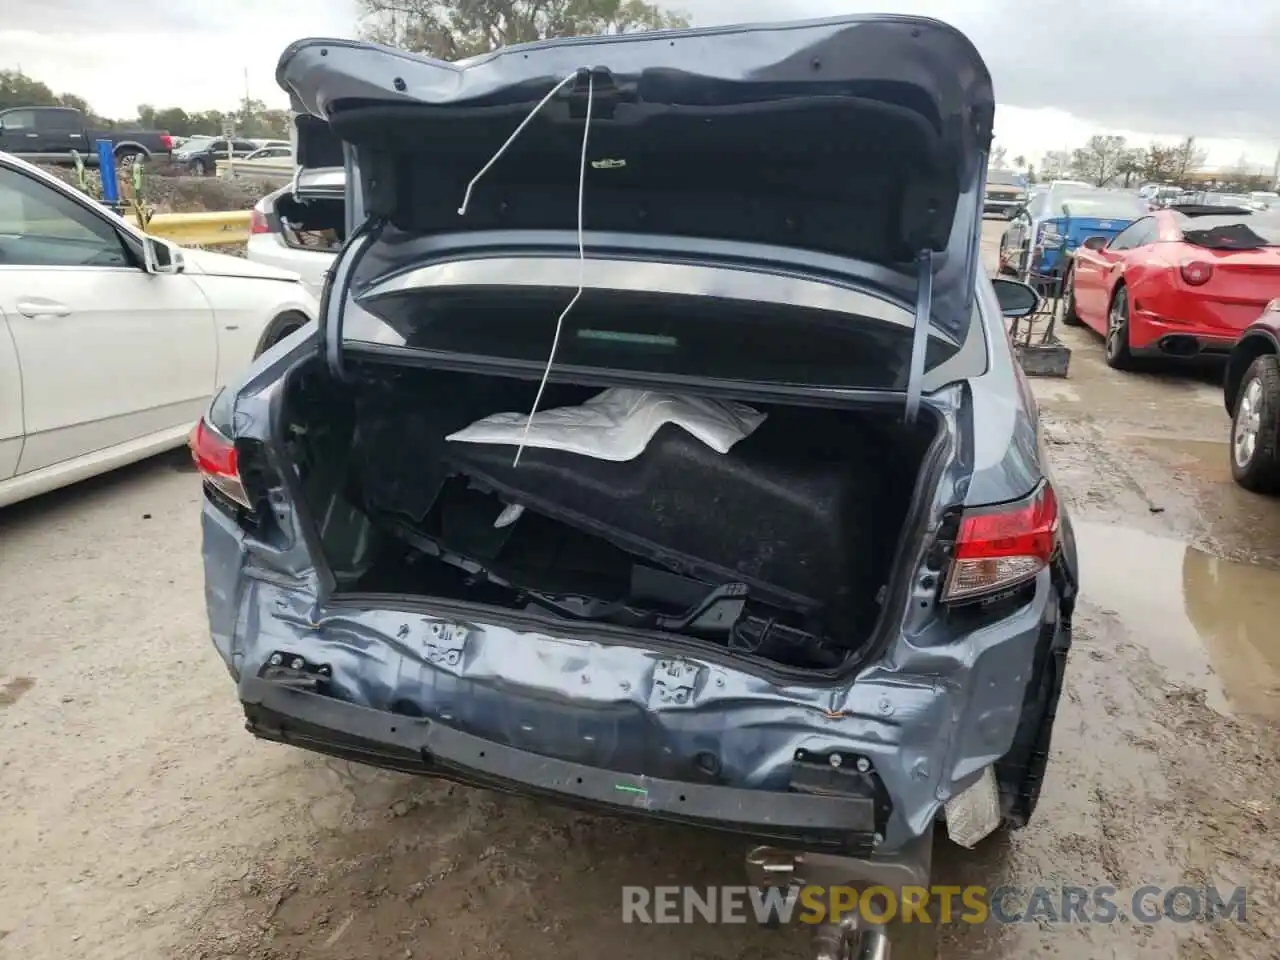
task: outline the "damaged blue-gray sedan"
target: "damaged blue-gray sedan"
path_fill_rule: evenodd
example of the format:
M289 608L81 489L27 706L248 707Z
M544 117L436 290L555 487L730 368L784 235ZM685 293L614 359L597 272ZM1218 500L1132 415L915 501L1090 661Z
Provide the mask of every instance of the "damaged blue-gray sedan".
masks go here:
M925 883L935 822L964 846L1030 817L1041 789L1066 660L1078 577L1070 524L1048 475L1033 397L1011 354L1003 320L1037 308L1030 287L985 276L977 257L994 102L988 69L965 36L936 21L894 15L817 21L573 39L516 47L452 64L348 40L302 40L284 52L276 76L294 102L301 168L346 167L347 225L316 324L281 342L217 398L191 439L204 482L203 535L210 626L254 735L369 764L744 835L756 883ZM849 922L826 940L880 951L884 932Z

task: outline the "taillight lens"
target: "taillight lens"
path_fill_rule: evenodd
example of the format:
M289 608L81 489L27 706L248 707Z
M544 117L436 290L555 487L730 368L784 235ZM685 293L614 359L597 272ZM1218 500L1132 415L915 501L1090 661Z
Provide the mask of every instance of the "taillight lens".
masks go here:
M1182 265L1180 269L1182 278L1188 285L1199 286L1206 284L1211 278L1213 274L1213 265L1203 261L1190 261Z
M172 151L173 145L173 137L166 133L162 133L160 136L160 141L164 151Z
M266 234L272 232L271 227L264 212L255 207L251 210L250 227L250 234Z
M1057 545L1060 519L1056 495L1046 481L1027 499L1013 503L966 510L962 516L951 567L942 598L948 601L971 599L1012 587L1031 579L1050 564Z
M211 426L202 418L194 428L189 438L189 443L195 463L203 479L228 498L249 509L251 504L240 477L237 452L234 443Z

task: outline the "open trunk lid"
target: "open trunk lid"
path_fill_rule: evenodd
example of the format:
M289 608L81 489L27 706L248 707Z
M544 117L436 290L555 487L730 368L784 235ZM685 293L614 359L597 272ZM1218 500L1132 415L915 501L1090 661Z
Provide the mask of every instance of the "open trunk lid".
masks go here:
M1199 275L1205 278L1196 287L1200 295L1230 303L1261 308L1280 295L1280 214L1266 212L1229 215L1210 215L1190 218L1181 225L1182 239L1191 247Z
M866 289L869 263L880 269L878 285L924 320L906 331L904 349L912 371L905 388L911 408L931 335L960 344L970 321L987 153L991 141L994 101L987 67L966 37L938 21L904 16L861 16L816 21L566 39L507 48L463 62L447 63L368 43L323 39L297 41L283 53L276 74L298 114L299 162L331 162L350 144L360 172L348 195L354 216L388 223L401 249L429 237L430 257L448 259L451 236L460 250L500 231L505 243L577 253L579 169L588 99L592 105L583 192L585 242L590 250L617 236L691 239L743 257L763 250L776 269L820 271L829 282ZM339 323L347 286L325 318L331 358L340 358ZM488 166L471 193L465 216L458 212L471 182ZM517 138L503 144L528 119Z

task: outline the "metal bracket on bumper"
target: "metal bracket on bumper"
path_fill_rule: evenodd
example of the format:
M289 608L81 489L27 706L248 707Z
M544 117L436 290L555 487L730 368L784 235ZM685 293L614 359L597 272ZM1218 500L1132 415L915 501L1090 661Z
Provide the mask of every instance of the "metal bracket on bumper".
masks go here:
M746 861L749 883L758 887L790 887L821 886L829 889L836 886L884 887L900 895L905 887L928 887L931 869L933 830L931 826L925 833L891 854L875 854L861 859L824 853L803 853L771 847L757 847L748 854ZM813 957L817 960L889 960L891 951L889 938L883 927L867 921L854 912L837 921L820 924L814 931Z
M249 731L259 737L374 765L616 813L684 823L802 848L858 855L871 852L875 838L875 803L872 797L815 795L662 779L598 768L525 751L469 734L429 719L396 715L253 677L244 677L239 689Z

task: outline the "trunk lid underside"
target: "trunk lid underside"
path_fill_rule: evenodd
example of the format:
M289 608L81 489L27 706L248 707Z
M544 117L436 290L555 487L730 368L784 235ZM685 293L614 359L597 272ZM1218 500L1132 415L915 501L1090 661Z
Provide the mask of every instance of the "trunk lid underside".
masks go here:
M885 265L914 280L921 252L933 252L932 321L958 342L968 322L981 194L994 108L989 73L970 41L946 25L920 18L871 16L812 22L573 39L509 48L461 63L447 63L361 42L319 39L296 42L282 56L276 75L298 112L298 157L304 167L340 164L344 141L357 149L364 211L416 236L485 231L575 231L580 160L589 86L592 103L583 204L587 231L682 237L765 245ZM475 186L464 217L458 211L469 184L546 94L570 76Z

